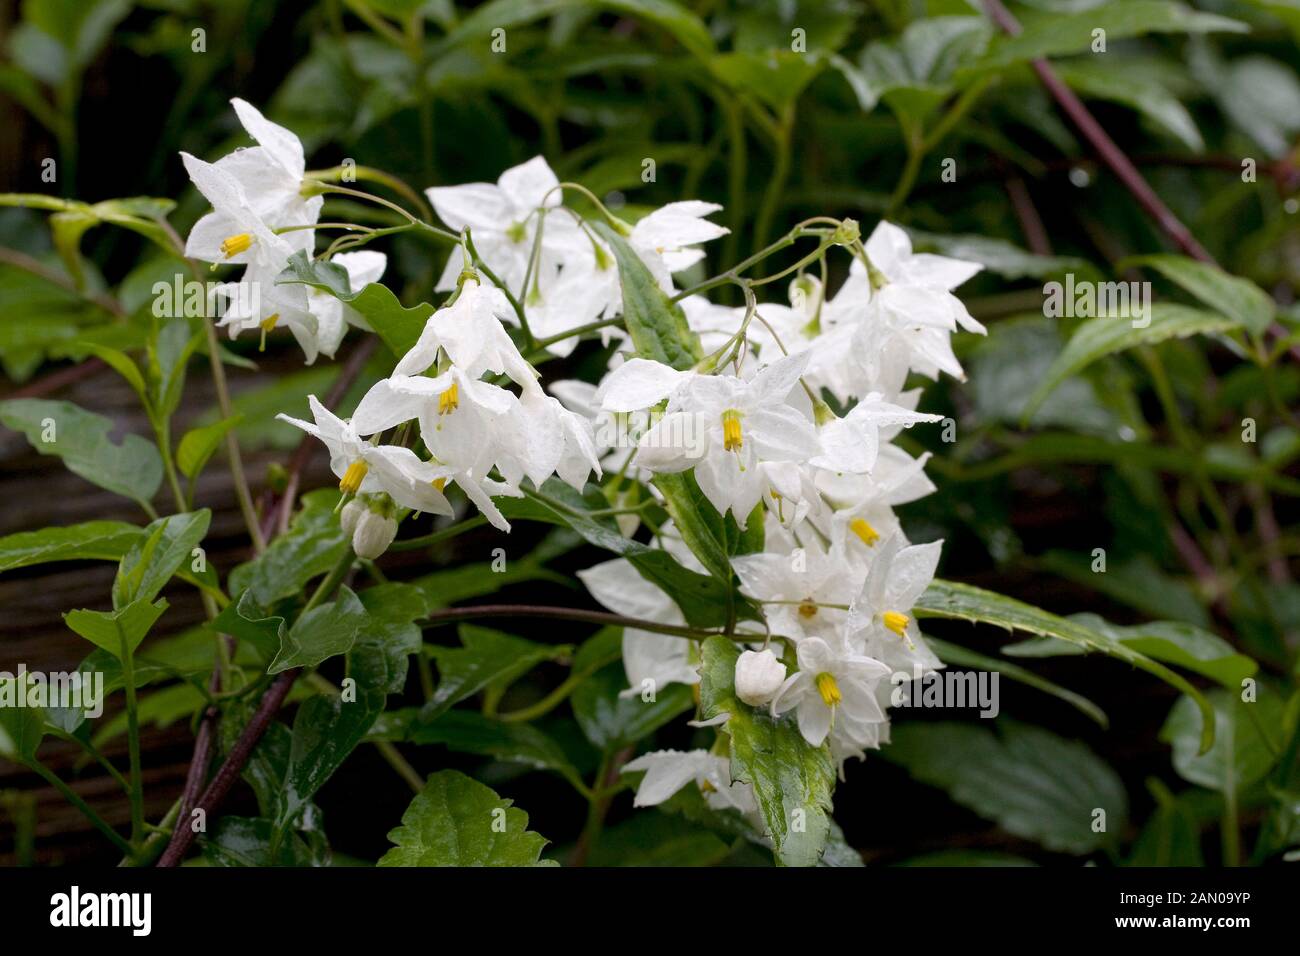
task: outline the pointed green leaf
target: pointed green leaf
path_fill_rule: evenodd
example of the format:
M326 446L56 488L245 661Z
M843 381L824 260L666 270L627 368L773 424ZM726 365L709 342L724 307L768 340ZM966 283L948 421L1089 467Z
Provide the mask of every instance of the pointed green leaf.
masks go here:
M507 685L542 662L566 655L572 650L570 645L542 645L495 630L469 625L461 625L458 632L463 647L456 648L429 644L425 651L437 662L438 684L432 697L422 709L422 720L431 720L449 709L456 703L492 685Z
M123 659L123 644L133 652L169 605L164 598L151 603L151 599L143 598L112 612L94 611L85 609L69 611L64 616L65 622L76 633L109 653L119 660Z
M207 508L158 519L147 526L144 534L123 557L113 587L113 602L117 609L140 600L152 600L183 565L190 564L192 572L193 550L199 546L208 530L211 515ZM215 576L208 568L205 574L215 588Z
M315 607L299 618L288 631L282 633L280 650L268 669L267 674L276 674L294 667L313 667L331 657L346 653L351 649L366 618L364 606L351 590L344 585L333 602Z
M1275 318L1276 308L1271 296L1250 280L1231 275L1217 266L1174 254L1156 254L1129 258L1119 265L1122 269L1131 266L1145 267L1153 269L1213 310L1234 320L1257 335L1263 334Z
M1150 323L1136 329L1131 318L1105 316L1089 319L1078 327L1026 404L1022 417L1022 426L1057 386L1102 357L1142 345L1150 345L1171 339L1227 331L1241 327L1238 319L1177 304L1157 303L1151 306Z
M176 464L181 473L186 477L192 479L197 477L225 438L227 432L238 425L244 419L241 414L236 413L230 417L210 425L197 427L186 432L179 443L176 454Z

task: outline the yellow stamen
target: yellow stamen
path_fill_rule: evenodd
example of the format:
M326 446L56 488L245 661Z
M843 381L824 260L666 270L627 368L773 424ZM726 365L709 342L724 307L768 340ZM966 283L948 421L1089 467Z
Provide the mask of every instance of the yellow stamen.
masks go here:
M280 313L274 313L259 323L260 327L264 332L268 332L274 329L280 317Z
M798 606L798 611L801 617L808 618L814 617L818 612L818 608L816 604L810 601L805 601Z
M702 793L707 793L716 792L717 788L707 778L699 784L699 788Z
M340 490L345 494L356 494L368 472L368 466L364 460L358 459L349 465L339 484Z
M833 708L841 702L842 698L840 690L834 676L828 672L821 672L815 679L817 689L825 705Z
M455 411L459 404L458 395L458 384L453 382L447 389L440 394L438 404L438 411L439 415L444 415Z
M871 547L879 540L880 535L864 518L853 518L849 524L849 528L866 546Z
M448 480L445 476L435 479L431 483L435 490L442 492L445 488Z
M722 414L724 450L729 451L739 450L743 444L743 436L739 412L733 409L729 409Z
M252 243L253 239L251 235L247 233L240 233L226 238L221 243L220 248L225 257L229 259L249 249Z
M901 638L905 636L905 631L911 619L907 615L894 611L886 611L882 616L885 627L896 634Z

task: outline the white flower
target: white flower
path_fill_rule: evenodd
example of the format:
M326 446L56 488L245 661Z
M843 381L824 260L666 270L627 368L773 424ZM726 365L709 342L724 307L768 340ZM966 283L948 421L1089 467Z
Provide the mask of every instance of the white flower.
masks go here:
M667 800L691 782L695 782L709 805L717 810L734 809L745 815L756 816L758 808L752 789L747 783L731 781L730 760L703 750L685 752L668 750L648 753L624 765L621 772L646 772L634 799L634 806L641 807L657 805Z
M766 461L807 461L821 451L812 422L786 400L804 368L807 356L795 355L763 368L749 382L728 375L694 375L671 397L665 416L640 439L636 464L655 472L678 472L694 467L695 478L704 494L720 513L731 511L742 530L750 513L767 489L759 464Z
M845 607L860 591L864 567L851 559L843 550L826 551L814 539L803 547L797 547L789 553L779 553L770 541L766 551L732 558L732 565L740 580L742 593L763 604L771 633L797 641L816 635L832 641L838 635L846 617Z
M769 648L758 651L746 650L741 653L736 662L734 680L736 695L743 702L752 706L761 706L768 703L780 689L786 677L786 668Z
M902 324L942 327L951 331L959 328L985 335L985 328L971 317L965 306L950 291L978 273L982 268L979 264L931 254L914 254L908 233L892 223L881 221L863 246L875 272L874 282L885 281L875 291L873 305Z
M456 231L470 229L475 248L486 263L507 287L522 297L522 289L541 216L537 210L559 208L562 198L558 180L543 157L539 156L502 173L496 184L474 183L426 189L426 193L437 214L448 227ZM580 253L583 245L590 243L567 214L547 214L542 233L540 267L551 268ZM453 250L436 288L441 291L453 289L462 266L462 258L459 250Z
M500 290L492 286L482 286L476 278L467 278L455 303L435 311L427 321L417 344L395 365L394 376L409 376L421 374L435 364L440 348L461 372L473 380L487 373L504 374L526 389L536 389L537 372L523 357L502 324L501 317L511 308Z
M314 289L309 289L307 301L308 310L317 318L317 345L320 352L333 359L349 324L366 331L371 331L368 323L359 313L334 296ZM382 252L368 250L336 254L330 261L346 270L351 289L354 293L379 280L386 268L387 258Z
M891 672L886 665L869 657L833 650L831 645L819 638L811 637L797 644L797 656L800 670L786 680L769 706L774 717L795 709L800 732L811 746L820 746L835 725L841 733L854 740L868 725L883 722L886 718L876 698L877 683Z
M891 669L911 671L916 664L924 668L942 667L941 662L924 643L912 612L913 606L932 581L942 549L942 541L919 545L908 545L901 533L895 533L889 540L882 543L871 564L860 593L851 606L846 627L849 639L854 646L890 665Z
M815 466L832 470L864 474L870 472L875 465L880 445L881 432L897 426L908 427L919 422L931 422L943 420L941 415L918 413L885 401L879 393L870 393L859 402L842 418L835 418L820 428L819 436L824 452L810 462Z
M624 669L630 685L621 695L627 697L639 695L647 688L657 692L671 683L695 684L699 683L698 662L691 640L625 627L622 641ZM613 612L632 618L683 627L686 623L683 613L666 593L643 577L627 559L619 558L577 572L578 577L597 601Z
M417 511L449 516L454 513L441 490L447 479L448 470L423 461L411 449L395 446L373 445L362 439L352 425L334 415L312 395L308 399L315 422L307 422L282 414L276 417L319 438L329 450L331 470L340 478L340 490L347 494L386 493L399 505Z

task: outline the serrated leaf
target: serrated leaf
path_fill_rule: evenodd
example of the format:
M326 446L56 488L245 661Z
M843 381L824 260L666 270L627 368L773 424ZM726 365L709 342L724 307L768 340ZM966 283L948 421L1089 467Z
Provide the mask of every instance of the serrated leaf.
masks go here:
M538 859L548 840L527 829L528 814L512 806L513 801L500 797L488 787L454 770L443 770L430 776L423 790L413 800L402 817L402 825L389 833L388 839L395 844L377 863L382 867L407 866L530 866L556 864Z
M1062 618L1014 599L965 584L936 579L918 600L914 608L918 617L952 618L1001 626L1009 631L1020 631L1058 639L1120 659L1159 678L1195 700L1202 713L1211 714L1211 709L1204 696L1182 676L1112 637L1073 619ZM1213 741L1213 720L1207 722L1201 744L1203 750L1208 750Z
M116 427L112 420L85 410L69 402L38 399L11 399L0 403L0 422L26 435L33 448L40 454L60 457L71 471L96 485L147 505L159 488L163 475L162 460L152 442L133 434L126 435L120 443L114 443L109 437ZM46 422L52 423L52 432L47 431Z
M1150 322L1143 327L1135 328L1130 318L1104 316L1089 319L1078 327L1027 403L1022 418L1022 424L1027 421L1046 398L1061 383L1102 357L1143 345L1150 345L1171 339L1204 334L1226 332L1241 326L1238 320L1222 315L1176 304L1158 303L1151 306Z
M776 720L734 697L734 672L741 648L725 637L714 636L704 641L701 671L701 703L703 719L712 719L724 713L731 715L721 730L729 736L732 780L748 782L753 789L779 863L794 866L815 866L822 857L829 836L835 773L827 742L815 748L805 741L791 714Z
M1038 727L1001 720L999 734L976 724L945 722L895 724L891 731L892 743L880 751L885 760L902 765L914 778L947 791L954 801L999 824L1006 831L1060 852L1085 854L1115 843L1123 832L1128 812L1126 792L1118 775L1081 743L1067 740ZM1104 831L1094 831L1095 810L1106 811Z

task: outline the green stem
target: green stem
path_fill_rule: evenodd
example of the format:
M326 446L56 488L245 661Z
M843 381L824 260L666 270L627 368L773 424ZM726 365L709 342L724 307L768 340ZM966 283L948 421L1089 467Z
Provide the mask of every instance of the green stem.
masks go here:
M389 550L394 551L416 550L428 547L456 537L464 533L487 524L487 519L480 514L426 535L414 538L395 541L391 544Z
M119 636L120 660L122 667L126 702L130 781L130 796L132 827L132 845L138 845L144 836L143 788L138 715L138 705L134 675L133 651L119 620L115 624Z
M355 555L350 546L340 560L323 580L306 603L298 616L298 621L300 619L334 593L350 571L355 560Z
M772 228L789 174L791 162L792 133L795 112L793 104L783 111L780 120L774 169L763 196L755 226L755 244L761 247Z
M64 798L84 815L95 828L99 830L122 852L129 857L135 854L135 848L110 826L71 788L40 762L33 759L30 768L57 790Z

